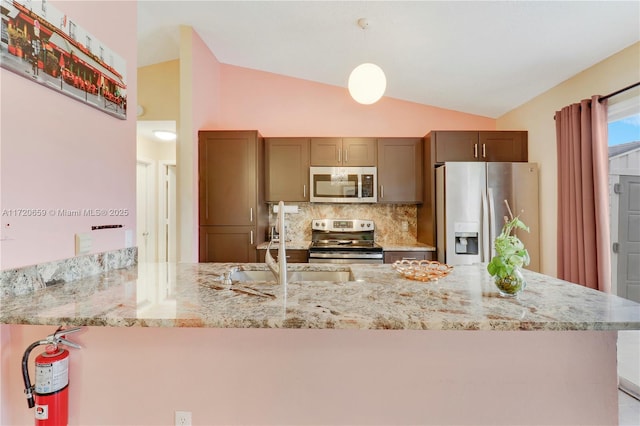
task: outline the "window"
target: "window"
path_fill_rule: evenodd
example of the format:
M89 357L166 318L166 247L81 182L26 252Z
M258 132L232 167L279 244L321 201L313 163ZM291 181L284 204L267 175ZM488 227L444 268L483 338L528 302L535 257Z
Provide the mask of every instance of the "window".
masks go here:
M74 22L69 21L69 36L74 40L76 40L76 26Z
M608 115L609 189L610 229L612 248L611 258L612 280L612 293L625 298L640 301L640 290L637 279L637 264L634 260L638 255L638 237L636 228L639 215L637 202L632 202L640 187L640 88L636 87L609 99Z
M608 105L609 137L609 146L640 140L640 87L636 87L625 92L619 94L609 99Z

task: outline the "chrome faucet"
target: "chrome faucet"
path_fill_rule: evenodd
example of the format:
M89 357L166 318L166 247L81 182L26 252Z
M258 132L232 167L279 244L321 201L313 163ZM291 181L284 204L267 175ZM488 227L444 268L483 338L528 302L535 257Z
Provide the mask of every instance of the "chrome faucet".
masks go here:
M286 256L286 247L285 222L284 201L279 201L278 208L276 226L276 230L279 235L278 258L277 265L270 253L270 248L272 243L272 239L268 244L265 256L265 262L276 278L279 284L282 285L286 296L287 271Z

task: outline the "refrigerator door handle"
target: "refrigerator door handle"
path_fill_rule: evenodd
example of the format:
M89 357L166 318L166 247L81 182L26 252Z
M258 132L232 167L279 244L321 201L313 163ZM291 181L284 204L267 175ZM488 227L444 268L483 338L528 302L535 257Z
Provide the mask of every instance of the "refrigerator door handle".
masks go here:
M487 199L487 194L483 189L481 198L482 200L482 242L481 240L482 247L482 251L481 262L490 262L490 249L491 241L489 233L489 220L490 214Z
M494 254L494 250L493 243L496 237L496 230L494 229L496 217L495 216L495 207L493 189L488 187L489 218L489 238L490 250L488 253L488 261L490 261Z

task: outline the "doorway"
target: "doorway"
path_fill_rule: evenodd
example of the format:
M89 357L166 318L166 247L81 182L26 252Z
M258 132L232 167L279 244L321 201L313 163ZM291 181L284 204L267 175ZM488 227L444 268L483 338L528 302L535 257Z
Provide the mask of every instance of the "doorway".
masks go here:
M176 141L163 139L157 135L158 131L167 132L175 134L176 121L150 121L138 120L137 125L137 148L138 170L137 195L137 229L138 255L139 263L158 262L176 262L176 257L176 178Z
M158 261L163 262L176 262L176 198L176 165L171 163L161 163L160 186L160 197L161 202L159 235L158 244Z
M640 303L640 176L623 176L619 176L619 181L614 187L618 196L618 233L614 247L617 254L617 295Z
M156 260L155 251L155 240L153 212L153 205L154 191L153 178L154 172L152 163L148 161L137 160L137 174L136 189L137 193L136 202L136 238L138 249L138 263L145 263L153 262Z

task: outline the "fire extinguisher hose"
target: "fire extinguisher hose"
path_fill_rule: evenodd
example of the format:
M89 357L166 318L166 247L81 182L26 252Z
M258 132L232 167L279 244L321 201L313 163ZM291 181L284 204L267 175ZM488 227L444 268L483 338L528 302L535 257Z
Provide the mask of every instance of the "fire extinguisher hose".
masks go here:
M23 355L22 362L22 373L25 386L25 390L24 391L26 395L29 408L33 408L35 405L33 394L34 387L31 385L28 369L28 361L31 351L37 347L37 346L49 344L50 342L46 340L41 340L31 344L25 351Z

